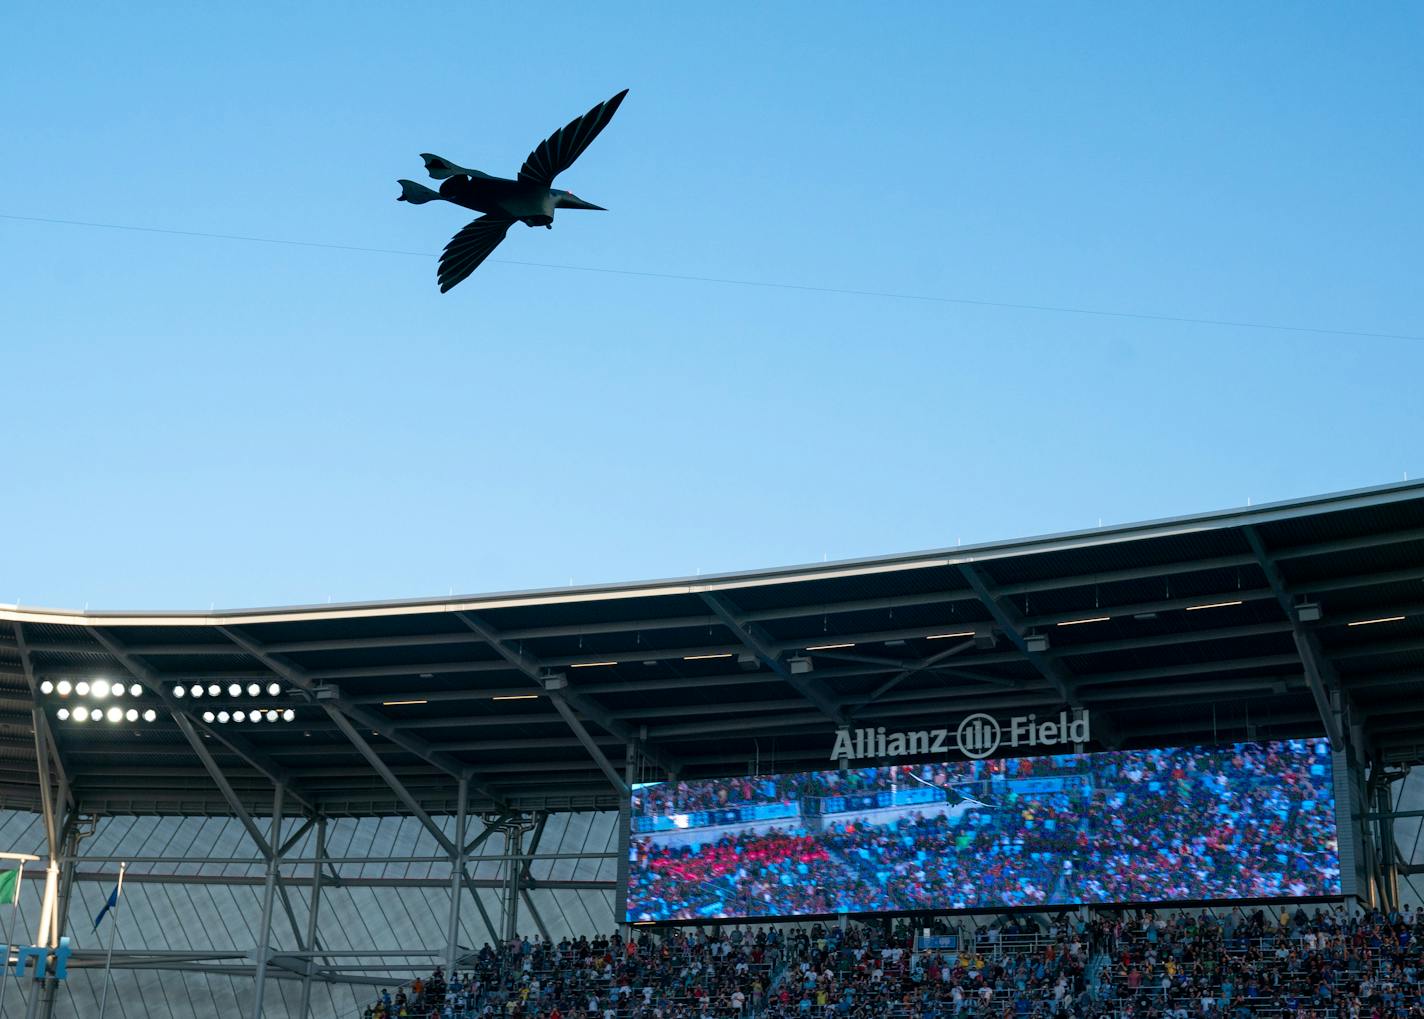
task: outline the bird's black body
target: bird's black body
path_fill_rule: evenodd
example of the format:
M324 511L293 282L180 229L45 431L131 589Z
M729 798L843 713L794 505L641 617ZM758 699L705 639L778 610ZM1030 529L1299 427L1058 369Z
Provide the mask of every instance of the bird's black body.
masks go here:
M437 278L443 293L467 277L500 243L514 222L551 228L555 211L560 208L601 210L599 206L582 201L570 192L552 188L553 177L569 167L608 123L626 95L626 89L551 135L529 155L515 180L499 178L460 166L433 154L422 154L430 176L442 181L438 193L409 180L399 180L403 192L397 199L417 204L439 199L484 214L456 234L441 255Z
M489 215L509 214L509 210L532 210L516 218L530 226L549 226L552 222L552 213L544 216L542 209L546 196L552 195L551 189L501 178L458 175L447 179L439 186L439 194L442 199L471 210Z

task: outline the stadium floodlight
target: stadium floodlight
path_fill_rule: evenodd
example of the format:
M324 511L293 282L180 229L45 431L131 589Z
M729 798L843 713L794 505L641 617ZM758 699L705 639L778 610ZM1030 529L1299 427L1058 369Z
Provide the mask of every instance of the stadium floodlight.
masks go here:
M70 712L68 708L62 707L57 710L57 716L60 721L66 721L70 716Z
M210 683L207 688L208 696L217 697L222 693L220 685L216 683Z
M109 694L116 698L120 698L124 695L125 687L121 682L114 682L109 684ZM100 683L104 682L101 679Z
M292 708L283 709L282 716L283 721L288 722L294 721L295 717L295 712Z
M217 722L225 724L230 721L230 714L226 711L219 711L217 714Z
M130 696L137 697L141 696L143 688L140 683L132 683L129 688Z
M1049 647L1049 640L1046 634L1029 634L1025 639L1025 648L1030 653L1043 653L1048 651Z
M233 682L228 687L228 693L231 698L236 698L241 696L242 692L242 688L241 684Z
M108 708L107 715L108 722L117 723L123 720L123 710L116 706Z
M196 684L191 687L190 693L192 697L197 698L202 697L204 693L204 687L200 684Z
M81 681L76 684L75 689L76 694L80 696L89 696L91 688L90 685L87 681Z
M266 713L267 722L273 723L277 722L279 718L278 712L274 709L269 709Z
M246 713L242 710L235 710L232 716L234 722L241 723L246 721Z
M176 698L182 698L185 696L186 690L184 686L180 684L173 688L173 693Z
M267 691L270 696L277 697L281 692L281 684L275 681L268 684Z
M150 708L145 710L142 717L145 722L150 723L156 721L157 715L154 709Z
M787 660L791 675L802 675L811 672L813 667L812 659L803 656L794 656Z
M72 690L72 686L68 680L60 680L56 686L56 689L60 696L68 696Z
M125 719L130 722L137 722L139 715L138 709L130 708L125 711Z
M108 697L110 692L110 686L107 680L101 678L95 680L90 686L90 691L93 696L98 699L103 699Z
M248 684L247 689L247 694L252 697L258 697L261 693L262 688L260 683L254 681Z
M253 710L249 716L249 721L253 723L260 723L263 718L263 714L261 710Z
M53 682L45 679L40 685L40 689L42 693L47 695L53 693L55 688Z
M89 711L84 705L78 705L73 711L73 719L78 722L83 722L87 720L89 716Z
M210 724L215 721L215 714L211 711L204 711L201 716L203 721Z
M1299 603L1295 606L1297 618L1300 622L1318 622L1322 617L1322 609L1318 602L1304 601Z

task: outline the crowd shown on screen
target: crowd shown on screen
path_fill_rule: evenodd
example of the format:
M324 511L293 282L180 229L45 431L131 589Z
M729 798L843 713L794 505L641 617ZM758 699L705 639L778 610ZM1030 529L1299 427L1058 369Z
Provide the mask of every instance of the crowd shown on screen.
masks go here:
M839 778L843 785L916 784L945 787L945 798L936 808L906 809L876 820L856 812L819 816L814 827L792 818L756 829L709 830L705 841L688 842L686 835L634 837L627 903L632 916L650 920L703 919L1010 906L1305 896L1339 892L1339 868L1327 755L1308 740L1282 743L856 769ZM713 787L739 797L754 793L758 778L676 784L676 797L697 799ZM821 774L786 778L826 780Z
M1346 914L1339 906L1060 915L1047 930L1028 920L980 928L954 951L915 951L913 933L901 924L803 925L791 929L710 927L648 934L626 941L618 935L551 943L525 939L479 952L447 980L443 971L382 996L362 1012L361 1019L1000 1019L1424 1019L1424 911Z

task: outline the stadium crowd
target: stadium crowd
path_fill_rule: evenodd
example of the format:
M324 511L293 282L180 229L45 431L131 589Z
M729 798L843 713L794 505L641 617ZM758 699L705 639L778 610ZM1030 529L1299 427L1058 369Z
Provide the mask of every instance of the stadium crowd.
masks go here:
M1114 927L1106 951L1111 955L1098 990L1099 1008L1103 1013L1135 1019L1424 1019L1424 911L1346 914L1341 906L1181 912L1171 917L1149 915Z
M858 1019L1424 1019L1424 910L1347 915L1341 907L1225 908L1214 911L1061 914L1046 932L1027 920L980 928L956 949L915 951L912 933L902 925L803 925L792 929L709 927L622 939L619 935L552 944L524 939L496 949L487 946L447 981L441 970L371 1004L361 1019Z
M997 1017L1004 1002L1042 1017L1084 993L1084 945L1063 931L1060 937L1033 944L1029 951L1005 952L997 937L980 951L914 952L912 933L903 927L892 934L875 925L844 928L816 923L787 931L771 928L705 928L626 940L617 935L552 944L527 938L496 949L486 945L469 963L469 970L446 980L442 970L401 990L385 992L362 1013L362 1019L663 1019L877 1019L899 1015L912 1019L971 1014Z
M774 930L750 931L740 928L707 928L687 934L674 931L664 938L641 937L625 940L620 934L554 942L526 938L495 948L487 944L467 964L467 970L446 981L441 971L407 991L385 992L362 1013L363 1019L471 1019L478 1016L508 1019L652 1019L699 1016L732 1019L763 1010L767 989L781 956L782 935Z

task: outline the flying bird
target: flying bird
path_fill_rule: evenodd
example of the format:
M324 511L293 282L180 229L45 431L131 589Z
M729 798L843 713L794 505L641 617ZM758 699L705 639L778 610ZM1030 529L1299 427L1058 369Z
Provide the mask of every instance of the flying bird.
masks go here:
M607 210L576 197L572 192L551 187L556 176L569 168L611 120L627 93L626 89L555 132L532 151L512 181L458 165L442 157L427 153L420 154L431 178L442 181L438 192L407 179L398 180L403 192L397 199L419 205L438 199L484 214L460 230L443 250L438 267L438 281L442 294L461 282L490 255L516 221L551 229L556 209Z

